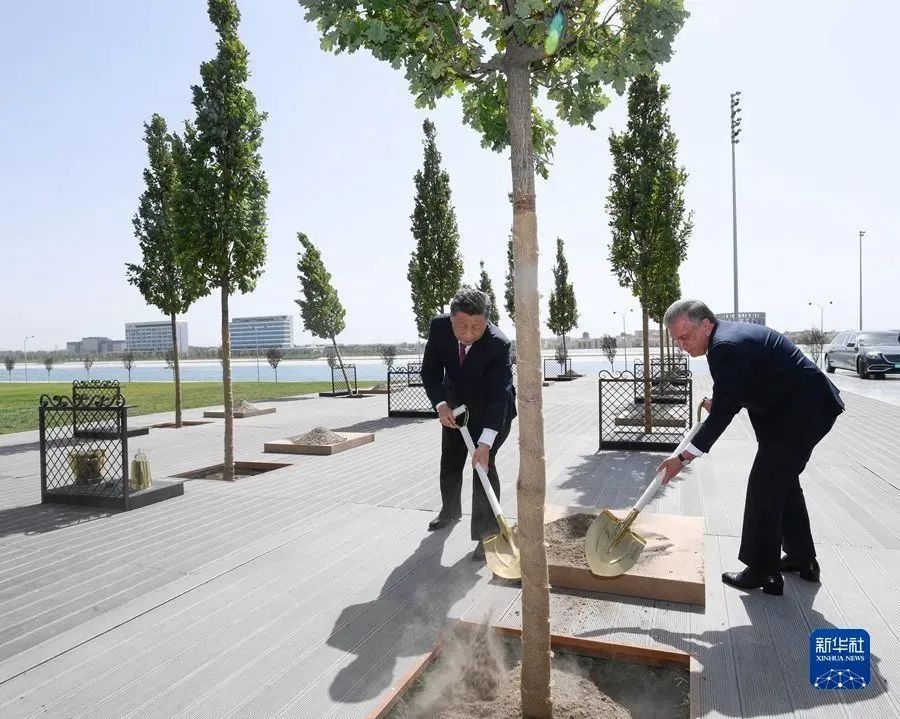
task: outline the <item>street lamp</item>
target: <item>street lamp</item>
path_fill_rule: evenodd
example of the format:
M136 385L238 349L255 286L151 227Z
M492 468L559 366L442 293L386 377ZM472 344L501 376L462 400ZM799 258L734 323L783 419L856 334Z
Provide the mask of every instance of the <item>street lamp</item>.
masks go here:
M827 305L831 305L834 303L829 300L825 303L821 304L813 302L808 302L809 306L817 306L820 310L820 330L824 335L824 307Z
M259 355L258 328L267 329L267 325L252 325L254 332L255 336L256 352L256 359L257 377L259 383L260 381L260 372Z
M627 349L628 347L626 326L626 317L628 312L634 312L633 308L622 312L614 311L612 315L621 315L623 326L624 359L625 367L626 372L628 368L627 361Z
M740 114L740 90L730 94L732 176L733 224L733 246L734 300L734 321L738 321L738 263L737 240L736 193L735 145L739 143L738 137L741 131L740 125L741 121Z
M34 336L25 336L23 343L24 365L24 380L26 384L28 382L27 367L27 343L28 339L34 339Z
M863 331L863 282L862 259L862 240L866 233L864 230L859 230L859 331Z

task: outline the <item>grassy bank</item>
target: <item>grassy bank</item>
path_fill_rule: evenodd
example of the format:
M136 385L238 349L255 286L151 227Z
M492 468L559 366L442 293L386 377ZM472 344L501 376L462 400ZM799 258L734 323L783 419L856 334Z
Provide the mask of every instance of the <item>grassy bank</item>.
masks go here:
M71 396L71 383L0 383L0 435L38 429L38 404L41 394ZM130 405L136 405L129 410L129 417L160 412L172 412L174 417L174 384L162 382L136 382L122 384L122 391ZM296 395L331 390L331 382L238 382L233 384L234 399L243 399L251 402ZM193 382L182 384L184 409L223 404L222 384L214 382Z

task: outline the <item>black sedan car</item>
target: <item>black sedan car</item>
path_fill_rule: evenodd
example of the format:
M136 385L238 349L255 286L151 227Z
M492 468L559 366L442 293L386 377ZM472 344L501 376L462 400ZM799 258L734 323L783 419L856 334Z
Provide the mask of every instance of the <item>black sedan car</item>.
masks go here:
M900 331L851 331L839 333L825 351L825 365L827 372L832 373L839 368L855 371L863 380L873 376L882 378L889 373L900 373Z

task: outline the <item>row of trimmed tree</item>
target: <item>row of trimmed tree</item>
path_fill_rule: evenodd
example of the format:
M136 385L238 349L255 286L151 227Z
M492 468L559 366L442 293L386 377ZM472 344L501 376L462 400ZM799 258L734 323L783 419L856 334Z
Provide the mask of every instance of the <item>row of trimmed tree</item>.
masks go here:
M463 263L459 245L459 232L451 195L449 174L442 168L440 152L437 147L435 125L427 119L423 122L424 154L423 166L414 177L416 193L411 221L411 231L416 244L409 261L407 276L411 289L412 308L419 337L426 338L432 318L448 310L449 302L462 285ZM564 243L558 237L556 263L553 269L554 287L549 299L548 328L562 339L565 355L565 335L577 326L578 314L573 284L568 280L568 264L564 254ZM505 282L504 306L511 319L515 319L513 240L510 236L507 247L507 271ZM500 319L500 311L493 285L482 260L477 288L486 293L491 301L490 320L496 324Z
M234 435L230 345L229 301L232 294L252 292L262 274L266 259L266 201L270 190L261 164L262 127L267 115L259 110L248 86L248 52L238 34L240 14L235 0L208 0L208 14L218 36L215 56L200 66L201 83L191 87L195 117L184 124L181 134L169 132L165 118L155 113L144 127L149 166L144 170L144 189L132 224L141 249L141 263L127 263L127 280L139 290L146 301L171 318L172 348L166 359L172 366L175 383L175 425L182 427L182 404L176 318L200 298L217 292L221 307L221 356L225 418L223 479L234 479ZM304 234L298 232L301 299L297 300L306 329L319 337L332 339L344 329L344 313L318 251ZM267 358L276 370L280 357Z

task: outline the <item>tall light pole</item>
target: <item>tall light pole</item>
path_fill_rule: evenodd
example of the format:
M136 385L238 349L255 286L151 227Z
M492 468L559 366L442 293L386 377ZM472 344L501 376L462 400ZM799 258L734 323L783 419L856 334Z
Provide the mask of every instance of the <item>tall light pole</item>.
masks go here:
M625 372L628 368L627 363L627 350L628 346L626 326L626 316L628 312L633 312L633 308L625 311L620 312L616 311L613 312L614 315L621 315L622 320L623 324L623 334L624 354Z
M863 331L863 281L862 258L862 240L866 233L864 230L859 230L859 331Z
M741 91L734 91L730 96L732 177L733 225L733 250L734 314L733 321L738 321L739 304L738 299L738 261L737 238L736 193L736 171L735 148L739 141L738 137L741 131L740 125L741 119L739 115L741 111L740 104Z
M809 306L817 306L820 310L820 330L824 335L824 307L828 305L832 305L834 303L829 300L825 303L821 304L814 302L808 302Z
M255 336L256 352L256 357L257 379L260 383L260 372L259 355L258 328L267 329L267 325L252 325L254 332Z
M27 355L27 343L28 339L33 339L35 336L25 336L23 343L24 365L24 380L26 384L28 382L27 365L28 360Z

